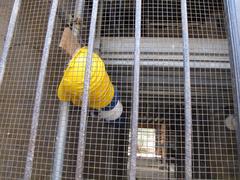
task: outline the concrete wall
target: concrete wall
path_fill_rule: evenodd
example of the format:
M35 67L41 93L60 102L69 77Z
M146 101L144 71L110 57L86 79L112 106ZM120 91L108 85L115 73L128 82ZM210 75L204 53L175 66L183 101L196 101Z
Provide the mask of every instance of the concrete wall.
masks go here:
M15 1L11 0L2 0L4 1L0 1L0 22L1 26L0 37L0 55L2 52L3 44L5 37L8 25L9 19L11 14L13 3Z

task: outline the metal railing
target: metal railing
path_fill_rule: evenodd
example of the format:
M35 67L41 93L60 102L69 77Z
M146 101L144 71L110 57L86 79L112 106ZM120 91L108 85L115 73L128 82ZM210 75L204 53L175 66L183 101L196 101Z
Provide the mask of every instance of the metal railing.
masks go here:
M184 95L185 141L185 155L184 163L185 180L192 180L192 165L193 167L192 158L192 123L191 84L189 38L187 4L187 0L181 0L182 35L183 49L184 87ZM140 65L144 64L145 61L141 62L140 60L141 50L140 45L141 47L142 5L142 0L136 0L135 7L135 37L134 64L127 60L126 62L134 67L133 74L133 92L132 99L130 151L129 158L130 164L129 179L132 180L136 179L136 170L138 134L139 104ZM48 21L47 31L42 55L33 110L32 119L31 131L27 157L24 176L25 180L31 179L35 148L39 119L40 110L42 99L43 90L49 54L54 28L58 5L58 0L53 0L52 3ZM92 58L94 47L98 10L99 0L93 0L90 29L88 41L88 51L84 83L84 90L82 102L81 115L79 133L76 170L75 175L75 179L79 180L84 179L83 175L87 128L88 116L88 103ZM228 17L228 24L231 60L231 67L234 77L235 99L235 110L237 115L238 125L237 136L238 134L238 146L240 143L239 133L240 103L240 85L239 81L240 77L240 50L239 52L240 42L239 27L240 27L238 11L240 7L240 3L236 0L235 1L225 0L225 6ZM60 103L60 113L57 134L57 139L55 147L55 155L52 175L52 179L61 179L63 169L64 152L66 141L69 106L69 103ZM18 14L21 4L21 0L15 0L12 14L10 19L8 31L1 58L0 77L0 86L2 83L8 54L11 43ZM83 11L83 1L77 1L75 13L75 18L81 18ZM73 27L73 31L77 37L79 33L78 27ZM155 66L155 62L152 62L151 66ZM149 61L145 63L149 65ZM120 65L121 61L117 64Z

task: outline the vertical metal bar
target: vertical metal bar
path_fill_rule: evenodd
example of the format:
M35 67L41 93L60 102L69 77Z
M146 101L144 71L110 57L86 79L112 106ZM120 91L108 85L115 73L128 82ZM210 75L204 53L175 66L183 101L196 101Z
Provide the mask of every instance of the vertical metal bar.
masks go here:
M235 93L233 94L234 100L234 106L236 117L236 131L237 141L239 162L240 164L240 13L239 15L240 9L240 1L238 0L225 0L225 11L227 19L228 31L229 47L230 61L232 76L233 92ZM239 169L240 171L240 167L239 165Z
M46 73L47 66L49 54L52 38L54 27L55 20L58 4L58 0L53 0L52 2L48 23L47 31L45 39L44 47L42 55L40 68L39 73L35 98L33 113L32 118L31 132L30 137L28 149L27 157L24 175L24 180L30 180L31 178L33 162L35 147L36 140L37 134L37 130L39 121L39 117L41 105L43 90Z
M92 11L90 29L88 43L88 50L86 66L85 72L84 83L84 88L82 100L81 116L80 123L79 136L78 147L77 162L76 175L75 179L78 180L84 179L83 178L84 161L85 149L86 132L87 124L87 114L89 89L90 83L91 69L92 61L92 57L94 45L95 33L97 17L98 7L99 0L93 0L93 4Z
M8 27L8 29L6 37L4 44L3 50L0 61L0 87L1 87L5 71L5 70L7 59L8 54L11 43L13 36L16 23L16 22L18 15L22 0L15 0L12 11Z
M60 180L62 176L63 163L64 159L64 153L66 141L67 133L68 118L69 110L69 103L67 102L62 102L64 103L60 103L60 108L59 121L57 135L55 149L54 162L53 169L52 180Z
M136 168L137 148L137 138L138 124L139 104L139 89L140 69L140 51L141 31L141 0L136 0L135 22L135 44L134 63L134 68L133 97L132 113L131 132L131 143L130 162L130 168L129 179L131 180L135 180L136 178Z
M76 0L75 6L74 17L75 15L74 20L73 33L74 33L77 38L79 35L80 29L83 21L82 20L83 8L85 1L86 0ZM81 41L82 41L80 37L80 43L81 45Z
M101 39L101 33L102 25L101 27L102 23L103 9L104 1L100 1L99 4L100 2L99 7L99 9L97 23L97 27L96 38L98 41L97 47L96 45L95 47L98 51L98 53L100 53Z
M81 18L81 17L83 13L83 9L84 3L86 1L82 0L76 0L75 7L75 17L77 18Z
M189 49L189 42L188 27L187 4L186 0L181 0L181 11L182 27L183 47L184 70L184 99L185 107L184 112L185 110L185 180L191 180L192 178L192 117L191 96L191 89L190 70Z
M55 149L54 162L53 166L52 179L55 180L60 180L62 177L62 173L64 158L64 154L66 142L67 132L68 119L69 115L69 102L60 102L60 112L58 128ZM80 19L81 16L82 18L83 7L84 1L82 0L76 0L75 6L74 19ZM73 27L73 32L76 37L78 37L80 29L80 25L79 27L78 24L74 24Z

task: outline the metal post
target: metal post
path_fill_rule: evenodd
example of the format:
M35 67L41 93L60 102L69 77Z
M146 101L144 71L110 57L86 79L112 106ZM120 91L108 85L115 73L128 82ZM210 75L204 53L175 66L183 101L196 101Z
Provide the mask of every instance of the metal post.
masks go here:
M190 70L189 49L189 37L188 33L187 4L186 0L181 0L181 9L182 27L183 47L184 70L184 98L185 110L184 108L185 114L185 180L191 180L192 178L192 117L191 96L191 89Z
M67 102L64 102L60 103L60 108L59 121L57 135L55 148L54 161L52 177L52 180L60 180L62 177L62 173L64 157L64 153L66 141L67 133L68 118L69 110L69 103Z
M75 18L82 18L83 10L83 8L85 0L76 0L75 7L75 14L74 12Z
M100 2L99 7L98 17L97 22L98 20L97 25L96 39L98 40L98 42L97 46L94 47L97 49L98 53L100 53L101 41L101 33L102 25L101 27L102 23L103 9L104 1L100 1L99 4Z
M74 23L73 30L72 30L74 34L78 39L79 35L79 34L82 23L82 19L83 9L85 1L86 0L76 0L75 6L74 17ZM81 40L82 41L80 37L79 41L80 40L80 44L82 44Z
M76 175L75 180L79 180L83 179L82 175L83 173L84 165L85 145L86 136L87 120L88 97L89 93L90 79L91 73L92 57L94 45L95 33L97 17L98 7L99 0L94 0L93 3L90 28L88 43L88 50L86 66L85 72L84 83L84 88L82 100L81 118L80 121L79 138L78 145L77 164L76 171Z
M135 21L135 43L134 62L134 73L133 92L133 98L132 113L131 132L131 143L130 162L130 168L129 179L131 180L135 180L136 178L136 169L137 149L137 136L138 124L139 104L139 89L140 69L140 51L141 31L141 0L136 0L136 4Z
M28 149L27 157L24 175L24 180L30 180L31 178L33 162L37 132L39 120L39 117L41 105L43 90L46 73L47 66L49 54L52 38L54 27L55 20L58 4L58 0L53 0L48 21L47 33L46 34L44 47L42 55L41 63L39 73L35 98L34 108L33 110L32 121L30 139Z
M227 16L228 30L229 47L230 61L232 76L233 91L234 93L233 98L234 96L234 105L236 117L236 128L237 144L238 148L239 164L240 162L240 13L239 15L240 9L240 1L238 0L225 0L225 12Z
M58 128L56 142L55 149L54 162L53 166L52 179L55 180L60 180L62 177L62 173L64 158L64 154L66 142L67 134L67 129L69 113L69 106L70 106L69 102L60 102L60 112ZM84 1L82 0L76 0L75 6L74 19L80 19L81 16L82 18L83 7ZM74 24L73 27L73 32L76 37L78 37L80 30L80 26L77 25L79 24Z
M7 58L11 43L13 36L16 23L16 22L18 15L21 4L21 0L15 0L12 11L8 27L8 29L6 37L4 44L3 50L0 61L0 87L1 87L5 71L6 64L7 62Z

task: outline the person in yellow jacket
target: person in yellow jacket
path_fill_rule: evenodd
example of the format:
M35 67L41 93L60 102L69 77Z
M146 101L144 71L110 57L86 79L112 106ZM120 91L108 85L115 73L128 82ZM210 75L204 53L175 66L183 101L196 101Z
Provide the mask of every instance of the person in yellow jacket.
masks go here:
M118 119L122 115L123 107L121 103L117 92L114 88L112 83L106 71L104 61L95 53L93 53L92 65L91 70L91 75L89 93L89 107L97 110L100 117L104 119L109 121ZM71 101L75 105L81 106L81 101L83 93L84 85L84 78L88 48L83 46L82 48L78 49L73 56L64 72L63 77L58 88L58 98L62 101Z
M75 105L81 105L81 98L83 94L84 82L84 78L86 62L87 53L88 51L87 47L83 47L78 50L74 55L65 71L58 90L58 96L61 101L71 101ZM92 61L93 59L91 70L91 76L89 92L89 107L96 109L104 108L109 104L113 98L114 94L114 88L106 71L105 66L101 58L94 52Z

